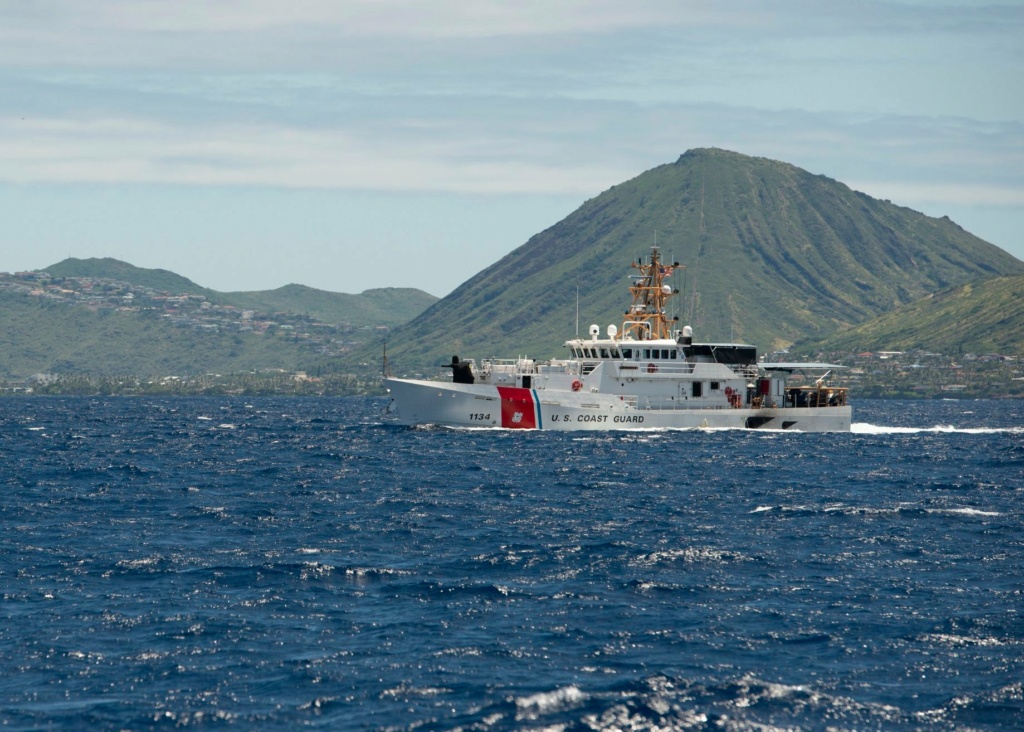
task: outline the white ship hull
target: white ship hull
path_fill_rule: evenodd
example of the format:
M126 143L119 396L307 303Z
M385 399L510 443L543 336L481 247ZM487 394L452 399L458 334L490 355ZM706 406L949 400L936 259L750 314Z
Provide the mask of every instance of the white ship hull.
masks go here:
M410 425L425 424L459 427L585 431L715 428L787 430L811 432L850 431L851 406L734 408L676 408L664 405L646 406L622 395L477 384L460 384L422 380L387 378L385 384L393 400L393 410L401 423Z
M479 364L452 356L450 382L386 377L384 381L399 421L409 425L428 424L462 427L578 431L717 428L813 431L849 431L852 423L847 388L832 385L828 377L840 365L821 363L768 363L758 360L755 346L739 343L694 343L689 325L677 331L666 314L666 302L678 292L664 282L679 265L662 263L656 246L647 261L632 262L631 302L620 331L610 324L603 339L596 324L590 326L588 339L577 337L565 342L570 357L563 359L485 359ZM810 371L824 372L806 383L803 376L791 383L791 375Z

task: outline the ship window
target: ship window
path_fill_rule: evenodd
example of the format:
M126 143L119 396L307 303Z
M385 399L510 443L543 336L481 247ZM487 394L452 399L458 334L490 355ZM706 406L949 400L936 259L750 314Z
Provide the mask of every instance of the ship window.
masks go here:
M657 349L653 349L652 352L652 358L655 359L659 359L660 357L660 351Z
M618 349L611 349L611 357L614 359L619 359L620 355Z
M643 354L644 352L644 359L650 359L651 357L651 353L650 349L644 349Z
M713 382L710 382L710 390L715 391L719 390L720 386L719 382L715 381L711 381Z
M703 389L702 390L703 382L694 381L692 385L692 393L693 397L701 397Z
M623 358L628 359L632 359L633 356L632 349L623 349L622 352Z
M674 349L670 351L670 357L672 360L676 360L678 354L677 350Z
M609 357L609 353L607 348L601 348L600 350L601 358L606 359L610 358Z
M668 360L669 358L669 353L668 349L663 349L662 352L662 358Z

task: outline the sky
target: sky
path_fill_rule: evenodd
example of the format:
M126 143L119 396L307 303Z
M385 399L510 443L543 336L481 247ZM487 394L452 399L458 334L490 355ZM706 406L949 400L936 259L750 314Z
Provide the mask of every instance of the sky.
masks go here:
M0 272L43 269L68 257L113 257L141 267L168 269L218 291L263 290L294 283L352 294L376 287L414 287L441 297L601 192L696 147L716 147L783 161L932 216L947 215L966 229L1024 260L1024 1L862 0L729 0L287 0L0 0Z

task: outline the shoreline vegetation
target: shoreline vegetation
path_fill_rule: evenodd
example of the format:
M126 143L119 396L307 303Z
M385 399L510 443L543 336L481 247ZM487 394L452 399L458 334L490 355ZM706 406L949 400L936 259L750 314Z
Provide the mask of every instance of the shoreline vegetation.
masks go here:
M380 396L384 394L379 366L366 366L349 372L267 370L236 373L147 377L127 375L105 376L74 374L39 374L23 380L0 380L0 396ZM853 398L1024 398L1024 360L1009 356L961 354L954 357L933 353L911 351L850 354L815 354L814 358L847 366L836 379L850 387ZM443 372L439 367L436 373L405 374L421 378L436 378Z

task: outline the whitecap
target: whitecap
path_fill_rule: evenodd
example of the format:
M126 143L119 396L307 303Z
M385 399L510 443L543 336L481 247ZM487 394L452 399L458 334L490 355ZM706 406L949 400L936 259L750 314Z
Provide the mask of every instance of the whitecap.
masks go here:
M961 508L937 509L926 509L926 513L938 514L976 516L994 517L1003 515L1000 512L988 511L966 507Z
M587 695L574 685L570 685L551 692L544 692L525 697L516 698L515 702L517 710L516 715L516 721L535 720L544 715L577 707L587 699Z

